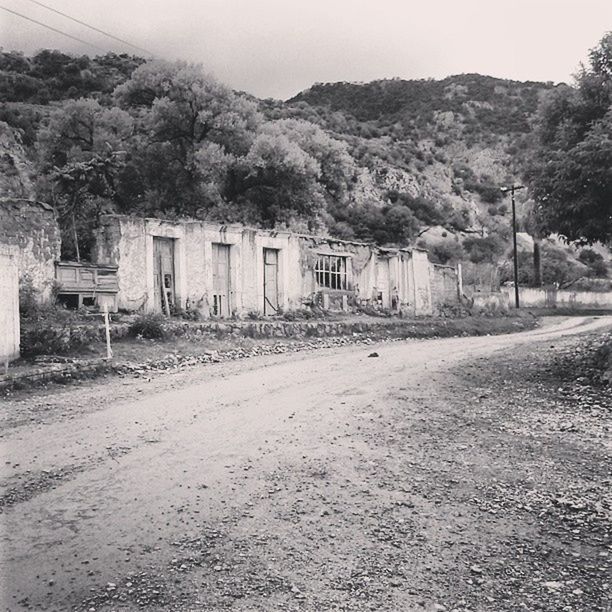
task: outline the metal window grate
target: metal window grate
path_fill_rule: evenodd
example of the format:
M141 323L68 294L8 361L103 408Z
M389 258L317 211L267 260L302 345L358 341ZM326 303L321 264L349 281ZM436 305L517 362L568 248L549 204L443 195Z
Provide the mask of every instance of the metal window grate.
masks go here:
M315 268L316 281L319 287L341 290L347 290L347 258L342 256L324 255L319 255L317 261Z

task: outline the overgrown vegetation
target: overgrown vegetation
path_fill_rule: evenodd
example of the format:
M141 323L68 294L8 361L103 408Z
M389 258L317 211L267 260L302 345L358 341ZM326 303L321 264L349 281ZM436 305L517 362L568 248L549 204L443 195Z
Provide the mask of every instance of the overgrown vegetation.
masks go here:
M140 315L129 325L129 333L132 337L150 339L164 339L168 336L164 318L161 314L155 313L145 313Z
M55 303L54 299L46 303L41 303L40 296L34 288L31 280L27 276L20 279L19 304L21 325L20 336L20 352L23 358L31 358L40 355L61 355L82 350L97 339L97 330L82 324L77 313L65 309Z

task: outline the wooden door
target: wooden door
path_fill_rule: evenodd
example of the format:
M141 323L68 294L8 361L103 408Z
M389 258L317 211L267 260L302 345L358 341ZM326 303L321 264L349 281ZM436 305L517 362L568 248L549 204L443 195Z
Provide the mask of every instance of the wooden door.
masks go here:
M230 286L230 245L213 243L212 248L213 278L213 292L212 315L222 317L229 317L231 313Z
M278 250L265 248L263 249L264 269L264 315L271 315L277 313L279 309L278 288Z
M154 288L155 310L166 314L170 314L174 308L175 300L175 276L174 253L174 239L167 238L153 237L153 244L154 274Z

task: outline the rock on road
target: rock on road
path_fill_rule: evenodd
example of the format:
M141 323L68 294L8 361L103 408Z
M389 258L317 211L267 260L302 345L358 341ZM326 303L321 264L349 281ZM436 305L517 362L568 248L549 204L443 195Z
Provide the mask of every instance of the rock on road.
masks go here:
M342 542L343 526L334 522L339 512L358 516L368 509L359 501L376 497L375 487L365 477L370 465L385 470L384 462L398 460L389 453L371 451L368 440L357 435L362 423L388 417L384 407L400 401L426 404L428 396L444 393L444 375L465 362L612 326L612 317L562 319L533 331L513 335L394 342L365 347L356 346L192 368L151 380L114 378L2 401L2 494L0 582L2 610L103 610L136 609L161 610L239 610L325 609L325 591L332 588L324 576L338 575L353 562L351 548ZM377 601L387 601L386 609L421 609L433 602L421 600L405 580L389 578ZM357 587L338 598L336 609L360 609L357 599L372 609ZM428 526L435 541L446 521ZM324 529L321 542L313 544L323 522L337 526ZM361 572L364 593L373 588ZM334 500L343 500L343 510L334 509ZM301 521L310 521L308 529L297 528ZM417 465L420 457L417 447L412 461ZM304 478L323 483L314 488ZM403 518L394 534L402 533Z

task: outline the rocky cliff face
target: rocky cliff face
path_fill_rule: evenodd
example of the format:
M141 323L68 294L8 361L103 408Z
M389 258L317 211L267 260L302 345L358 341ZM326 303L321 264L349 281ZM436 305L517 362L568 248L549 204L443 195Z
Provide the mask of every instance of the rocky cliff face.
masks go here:
M0 197L32 199L34 195L34 186L31 178L32 172L31 162L29 162L19 134L4 122L0 122Z

